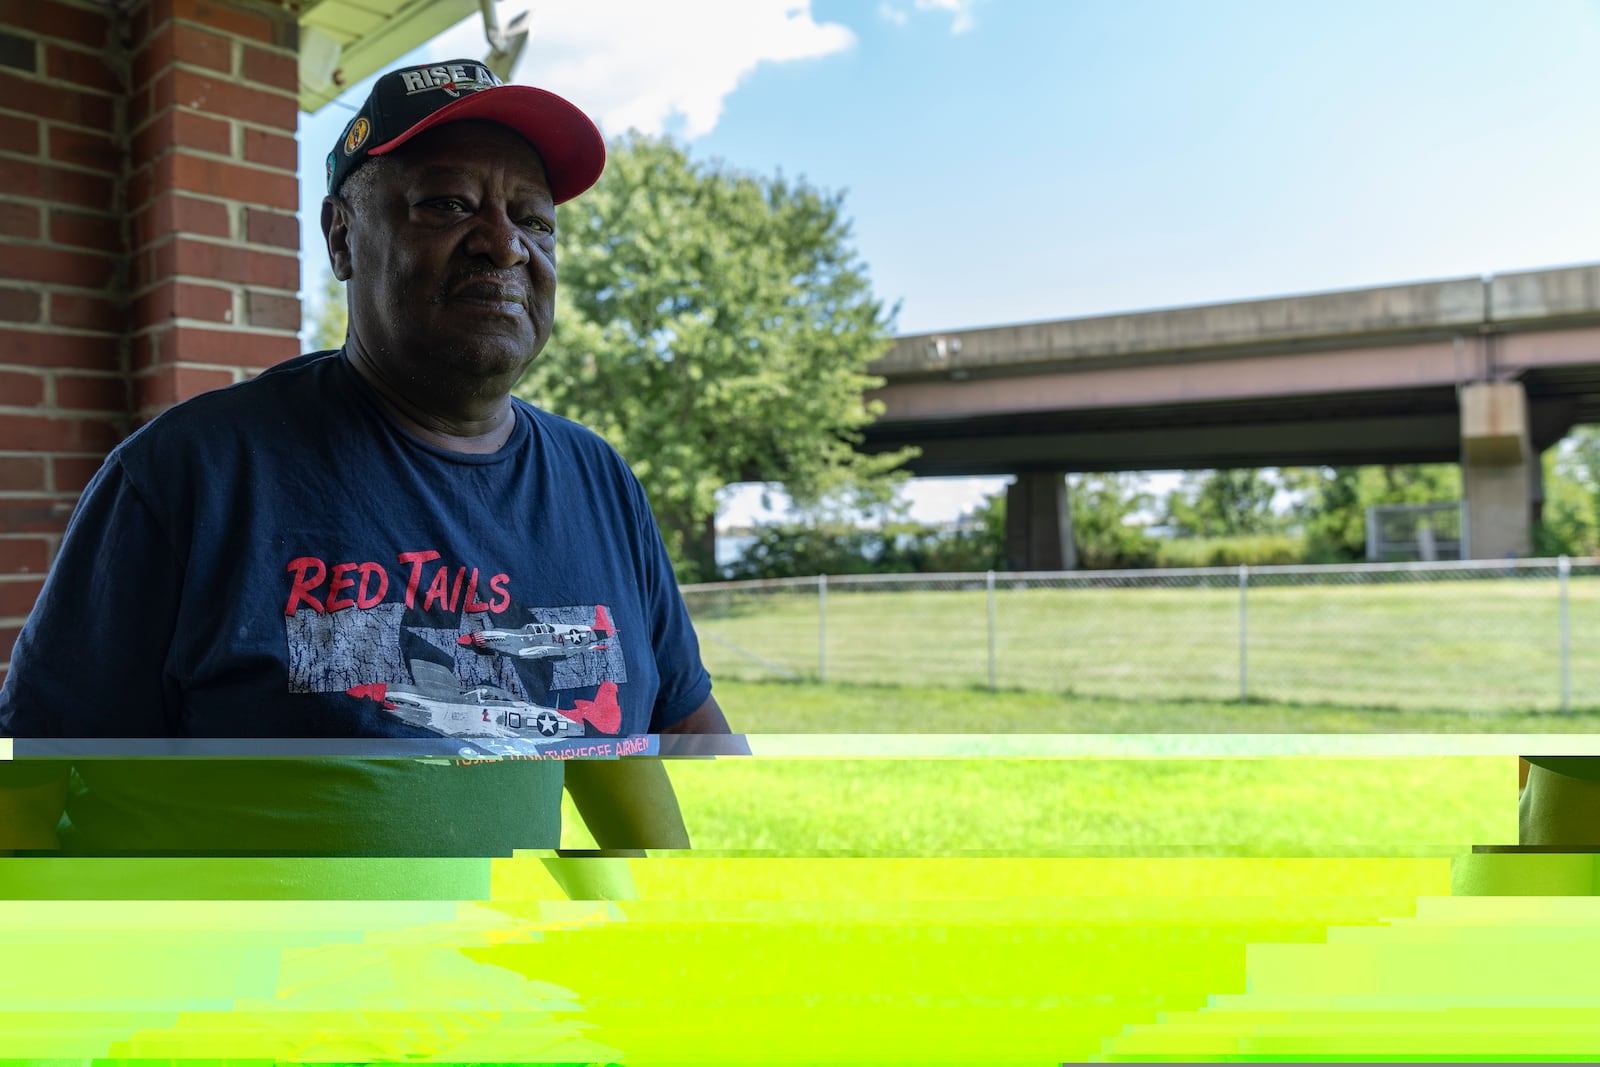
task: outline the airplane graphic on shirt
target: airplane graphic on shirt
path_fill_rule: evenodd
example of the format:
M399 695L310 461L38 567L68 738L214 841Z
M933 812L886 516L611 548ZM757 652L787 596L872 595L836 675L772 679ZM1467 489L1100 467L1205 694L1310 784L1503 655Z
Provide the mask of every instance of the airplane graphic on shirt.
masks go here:
M602 682L593 700L575 700L573 709L544 706L520 699L501 687L486 685L462 687L449 668L431 661L411 660L412 686L383 683L362 684L346 690L352 696L377 701L383 713L400 721L443 736L468 738L479 737L516 738L540 744L584 736L584 723L591 723L603 733L616 733L620 726L621 711L615 682Z
M608 642L616 633L604 606L598 604L595 609L595 624L591 626L532 622L515 629L488 628L461 635L457 640L460 645L488 654L510 655L522 659L542 659L565 658L584 652L608 650L611 646Z

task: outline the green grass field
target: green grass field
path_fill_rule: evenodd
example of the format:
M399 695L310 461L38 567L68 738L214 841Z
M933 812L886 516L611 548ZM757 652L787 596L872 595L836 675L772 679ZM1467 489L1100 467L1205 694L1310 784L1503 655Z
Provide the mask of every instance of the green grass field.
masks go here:
M1590 709L1567 714L1551 711L1439 711L1227 700L1123 700L1040 690L1003 689L993 692L981 687L820 684L812 682L758 682L716 677L715 695L737 731L745 733L853 734L1250 733L1600 733L1600 713Z
M1291 757L1270 759L1113 760L1109 759L768 759L671 762L670 771L696 850L762 850L783 856L827 852L914 854L1320 856L1380 855L1445 856L1468 851L1472 845L1516 843L1516 762L1505 758L1346 759ZM567 847L594 847L568 801L564 835Z
M1452 855L1474 845L1516 842L1516 771L1514 761L1497 758L1148 760L990 758L982 760L943 759L675 761L670 770L697 847L708 849L760 849L785 854L825 851L946 855L961 853L1257 856Z
M674 761L669 766L697 849L941 854L994 851L1027 854L1232 855L1448 855L1476 845L1516 842L1516 765L1511 756L1408 758L1134 759L925 758ZM1122 702L1027 692L718 681L715 693L736 729L747 734L1349 733L1600 732L1600 716L1515 713L1493 716L1263 704ZM568 847L593 847L569 803L564 826Z
M1557 581L1541 579L1251 588L1248 600L1246 675L1251 699L1326 708L1384 708L1482 714L1559 710L1562 701ZM1125 701L1237 701L1241 690L1240 619L1238 588L1018 588L1002 580L996 594L996 688ZM819 640L819 605L813 587L766 594L696 593L689 598L707 664L719 681L793 679L855 684L964 688L989 685L988 608L981 581L967 586L878 592L829 591L824 640ZM1576 577L1571 584L1570 683L1574 708L1600 709L1600 580Z

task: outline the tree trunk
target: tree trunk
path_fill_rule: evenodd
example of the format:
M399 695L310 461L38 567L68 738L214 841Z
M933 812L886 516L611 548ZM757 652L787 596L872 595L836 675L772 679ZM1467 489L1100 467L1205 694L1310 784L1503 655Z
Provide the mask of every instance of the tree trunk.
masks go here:
M663 524L670 538L680 546L680 559L679 580L683 582L715 581L721 576L716 561L716 541L715 514L699 520L689 516L676 515L664 518Z

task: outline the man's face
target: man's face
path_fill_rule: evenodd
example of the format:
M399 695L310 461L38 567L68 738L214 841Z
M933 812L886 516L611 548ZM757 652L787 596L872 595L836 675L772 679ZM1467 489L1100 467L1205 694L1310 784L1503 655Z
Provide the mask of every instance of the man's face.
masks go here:
M555 288L555 209L540 157L524 139L498 124L474 121L448 124L422 134L377 164L369 194L350 206L348 299L353 337L380 371L416 397L503 394L547 343L552 329Z

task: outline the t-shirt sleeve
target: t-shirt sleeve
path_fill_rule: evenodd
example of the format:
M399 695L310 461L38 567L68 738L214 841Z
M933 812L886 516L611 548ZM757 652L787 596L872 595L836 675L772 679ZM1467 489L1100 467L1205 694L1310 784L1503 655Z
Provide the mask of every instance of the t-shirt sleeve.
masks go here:
M697 636L677 584L671 561L642 488L630 475L629 480L637 516L637 535L640 539L647 571L647 595L652 627L652 642L660 681L649 730L654 734L681 721L702 705L711 695L712 681L701 660Z
M182 569L174 543L115 455L86 489L69 523L55 561L13 650L10 669L0 693L0 737L149 737L175 734L177 693L165 670L179 601L183 591Z
M1600 756L1525 756L1528 762L1553 772L1580 779L1600 782Z

